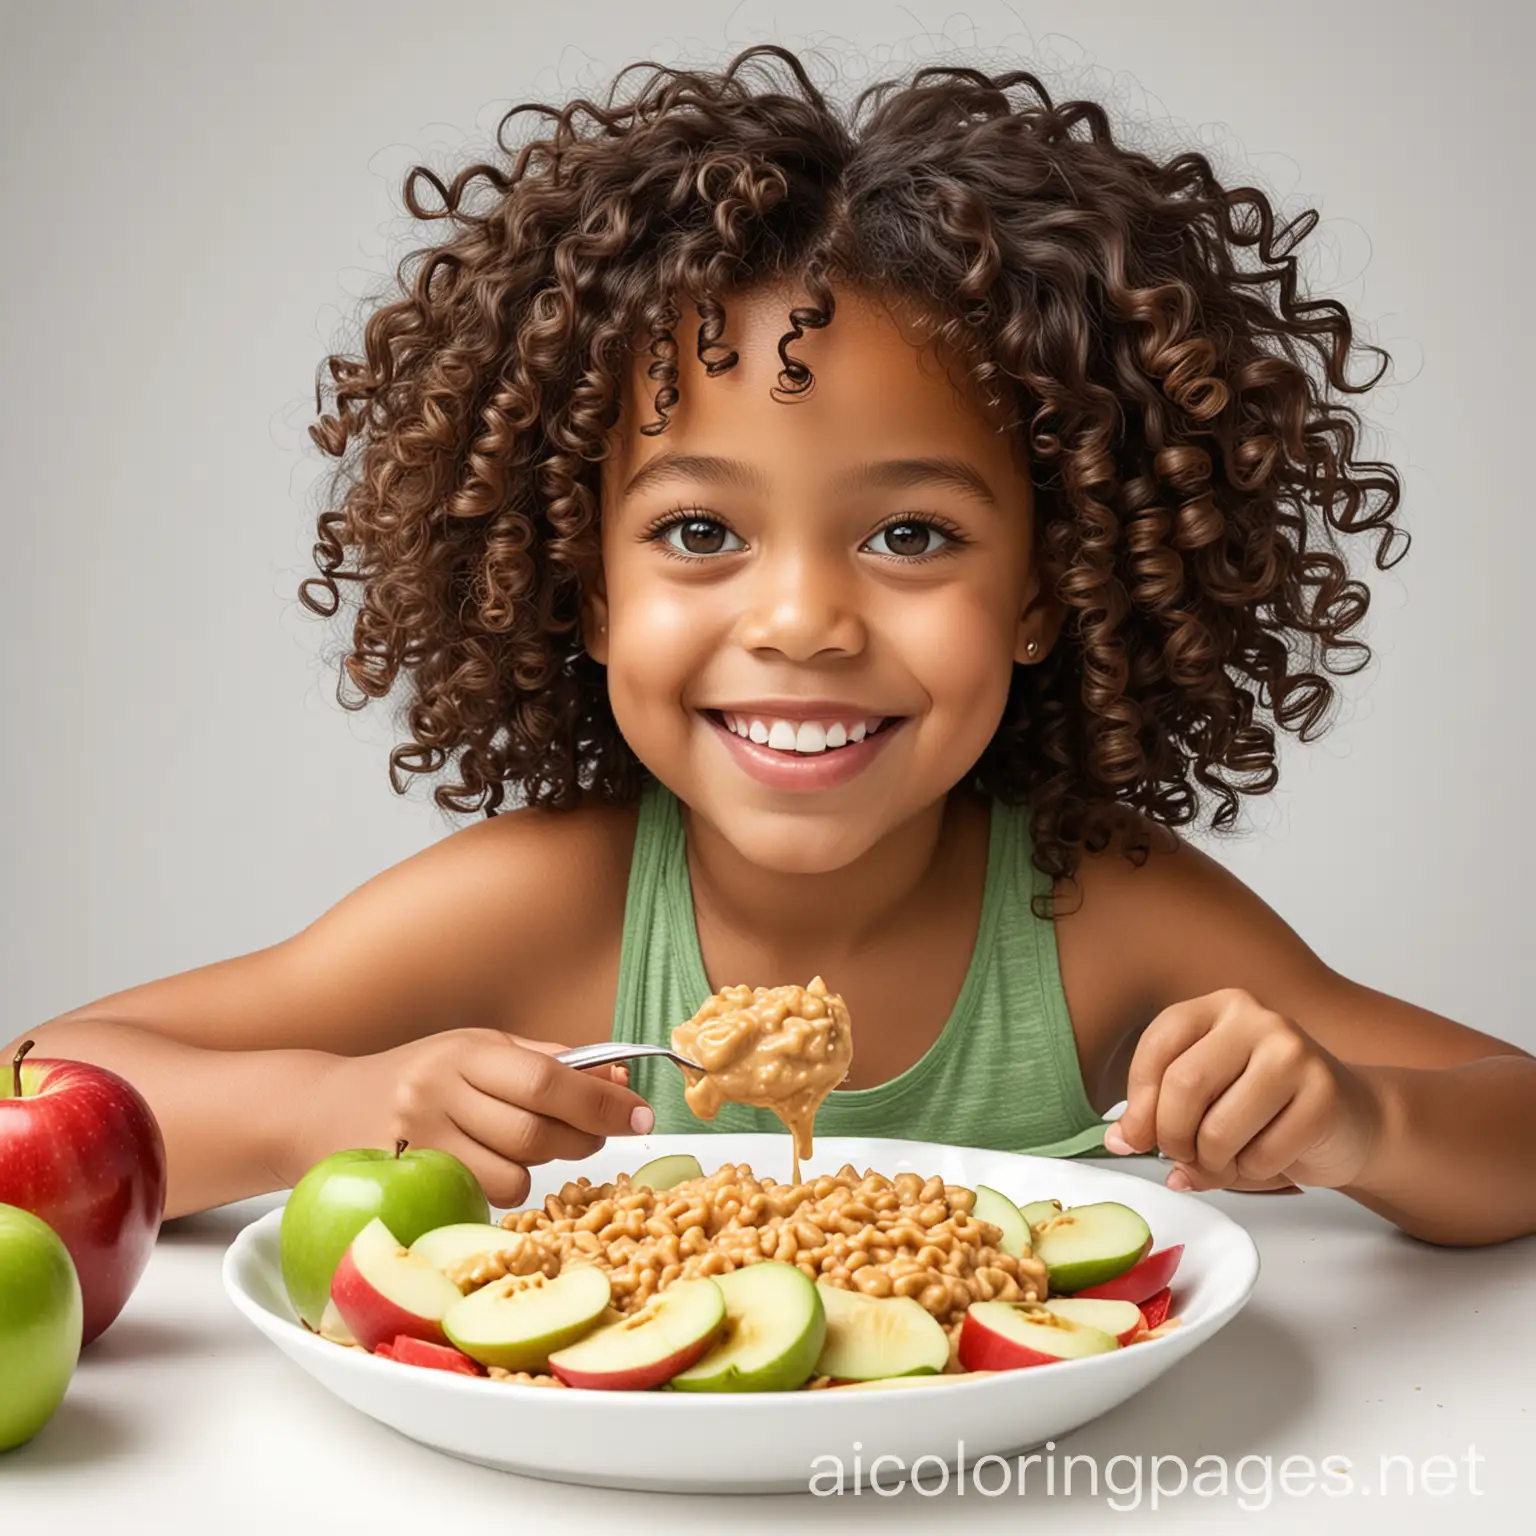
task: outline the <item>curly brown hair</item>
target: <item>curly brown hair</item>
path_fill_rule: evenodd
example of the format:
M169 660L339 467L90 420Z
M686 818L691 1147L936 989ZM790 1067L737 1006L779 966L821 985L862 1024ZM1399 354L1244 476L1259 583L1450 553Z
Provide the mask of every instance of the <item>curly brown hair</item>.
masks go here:
M521 104L501 118L496 139L509 164L473 163L446 181L425 165L408 172L403 198L415 219L447 222L449 235L399 264L400 296L373 308L356 358L329 355L317 379L315 443L338 460L302 601L331 617L349 583L358 599L338 695L353 709L405 685L408 739L391 752L391 782L451 771L434 796L445 810L496 812L511 789L524 803L568 810L586 797L631 801L650 775L617 731L600 668L580 645L581 594L600 568L600 465L636 350L649 347L656 434L677 402L677 332L684 300L700 317L694 346L711 377L737 362L723 344L725 298L761 283L794 279L813 303L788 310L779 386L793 396L812 384L793 343L834 316L834 283L917 303L965 365L979 398L1004 411L1029 450L1042 558L1069 619L1045 663L1016 668L1003 720L969 778L988 795L1030 807L1037 866L1062 879L1127 825L1186 825L1210 798L1217 829L1277 782L1275 725L1309 739L1327 727L1339 677L1364 667L1367 588L1352 576L1336 534L1373 531L1382 570L1407 549L1393 518L1401 488L1390 465L1352 460L1359 417L1328 395L1370 390L1347 379L1352 323L1339 302L1298 297L1296 247L1318 222L1313 209L1280 227L1262 190L1223 187L1200 152L1159 163L1116 143L1104 108L1086 99L1055 104L1035 74L935 65L870 87L840 111L786 47L759 44L716 71L637 63L618 73L605 103ZM525 113L550 126L512 152L505 131Z

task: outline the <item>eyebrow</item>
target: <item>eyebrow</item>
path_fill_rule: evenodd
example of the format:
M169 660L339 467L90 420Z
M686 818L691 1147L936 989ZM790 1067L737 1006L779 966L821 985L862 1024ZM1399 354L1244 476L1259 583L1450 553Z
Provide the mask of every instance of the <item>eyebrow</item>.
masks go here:
M882 459L851 467L833 481L832 492L842 494L861 489L898 489L927 484L944 486L995 508L999 502L984 477L967 460L946 456ZM769 490L766 476L754 466L738 460L718 456L664 452L644 464L629 481L624 490L625 499L667 482L696 481L764 494Z

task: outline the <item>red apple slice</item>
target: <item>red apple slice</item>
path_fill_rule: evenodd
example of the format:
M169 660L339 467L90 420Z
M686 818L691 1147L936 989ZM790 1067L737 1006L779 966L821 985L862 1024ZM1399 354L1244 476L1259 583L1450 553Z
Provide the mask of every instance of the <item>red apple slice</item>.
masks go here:
M1112 1335L1121 1346L1145 1327L1141 1308L1134 1303L1123 1301L1066 1297L1049 1299L1045 1304L1048 1309L1071 1320L1092 1326Z
M646 1390L667 1381L699 1360L709 1350L725 1322L725 1300L713 1279L677 1281L641 1309L622 1320L598 1328L574 1344L549 1356L550 1372L571 1387L604 1390Z
M1072 1293L1107 1282L1128 1271L1147 1254L1153 1238L1143 1217L1118 1202L1101 1202L1066 1209L1032 1227L1033 1255L1047 1266L1050 1293Z
M1036 1303L984 1302L972 1304L964 1317L958 1347L959 1362L967 1371L1016 1369L1114 1351L1120 1347L1115 1337L1096 1327L1073 1320Z
M458 1289L428 1261L404 1248L380 1219L374 1218L356 1235L338 1266L331 1284L331 1300L357 1343L370 1350L403 1334L433 1342L446 1342L442 1321L448 1310L463 1299Z
M1141 1303L1169 1285L1179 1265L1185 1245L1180 1244L1149 1254L1126 1272L1110 1280L1073 1292L1079 1297L1137 1302Z
M502 1278L466 1295L447 1311L442 1324L448 1340L480 1364L500 1366L510 1371L546 1372L550 1353L572 1343L587 1333L610 1304L611 1288L607 1272L590 1264L578 1264L551 1279L540 1273Z
M315 1331L323 1338L331 1342L349 1346L356 1345L357 1341L348 1328L334 1302L328 1299L321 1316L319 1326Z
M390 1359L402 1364L476 1377L485 1375L484 1369L460 1351L450 1346L426 1342L406 1335L396 1337L392 1344L381 1345L374 1351L375 1355Z
M1171 1307L1171 1291L1165 1287L1141 1303L1139 1309L1142 1314L1145 1326L1149 1331L1158 1327L1167 1320Z

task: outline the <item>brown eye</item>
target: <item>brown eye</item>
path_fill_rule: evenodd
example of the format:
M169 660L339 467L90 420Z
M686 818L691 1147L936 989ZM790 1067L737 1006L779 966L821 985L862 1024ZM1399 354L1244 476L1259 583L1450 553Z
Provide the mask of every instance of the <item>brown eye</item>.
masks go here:
M663 530L663 536L668 544L680 553L693 556L706 556L724 552L731 552L745 547L737 536L715 519L699 517L677 521ZM729 540L735 540L734 545L728 544Z
M873 536L872 542L879 540L884 541L885 549L876 548L876 552L911 558L934 553L946 536L932 524L917 520L907 520L888 525Z

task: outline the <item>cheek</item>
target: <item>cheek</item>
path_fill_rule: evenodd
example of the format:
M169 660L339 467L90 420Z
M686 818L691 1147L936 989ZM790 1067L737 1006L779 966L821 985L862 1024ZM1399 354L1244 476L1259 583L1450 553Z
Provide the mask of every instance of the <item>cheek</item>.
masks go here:
M688 602L686 594L660 592L616 605L610 612L609 693L621 726L627 725L626 714L642 718L659 704L678 700L704 658L714 650L715 640L702 605Z
M928 696L934 721L967 738L979 736L983 746L1002 713L1012 676L1012 630L1000 618L997 604L957 598L949 602L914 606L890 632L908 670Z

